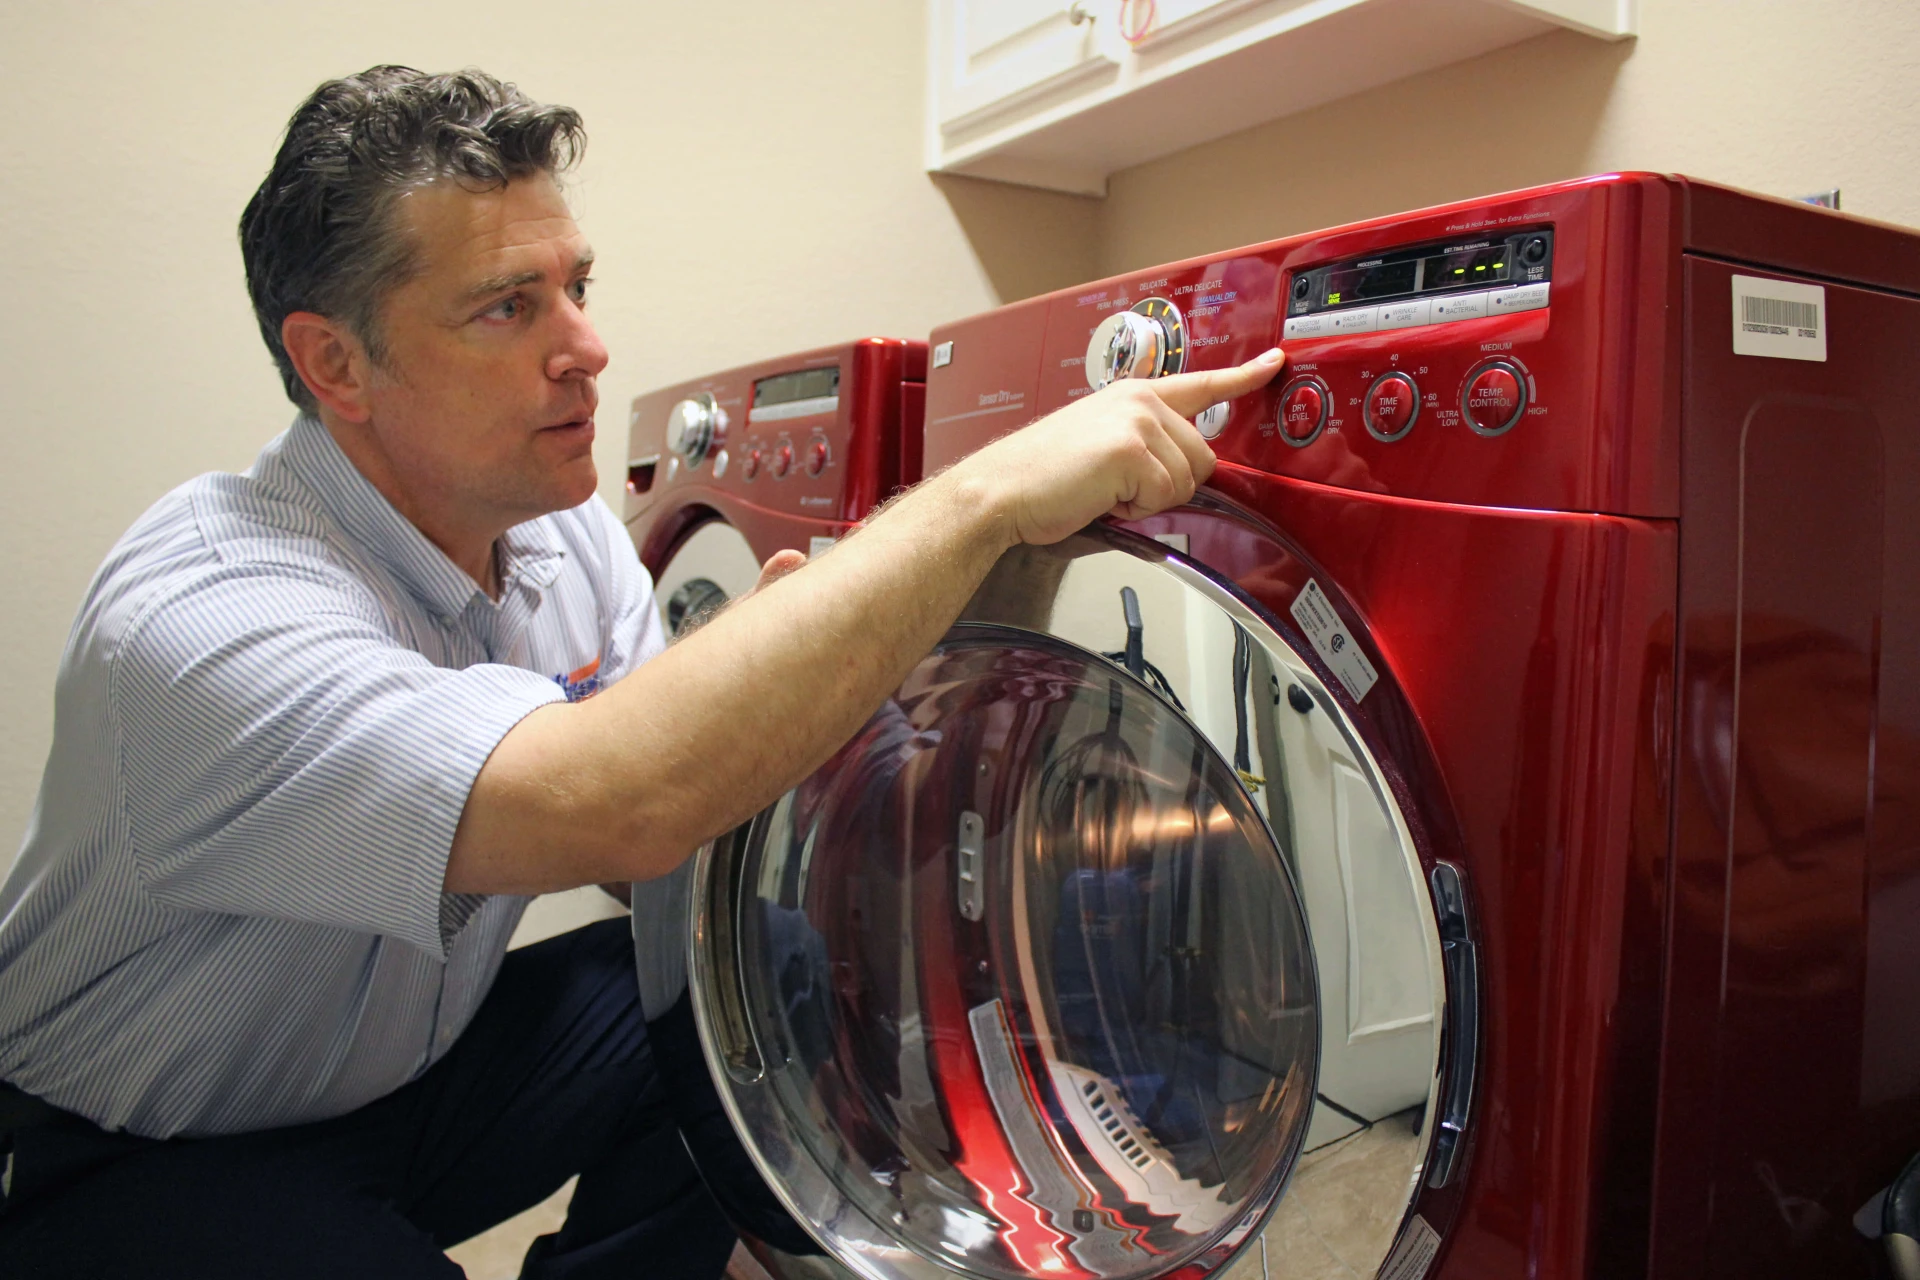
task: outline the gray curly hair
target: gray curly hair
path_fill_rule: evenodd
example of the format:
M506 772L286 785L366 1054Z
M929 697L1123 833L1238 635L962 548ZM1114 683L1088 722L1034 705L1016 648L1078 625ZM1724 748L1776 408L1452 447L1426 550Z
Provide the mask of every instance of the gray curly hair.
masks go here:
M474 190L489 190L540 172L556 177L576 163L586 143L582 118L571 108L535 103L514 86L475 69L434 76L403 66L384 65L321 84L293 115L271 169L240 217L239 236L249 292L258 323L291 400L309 413L318 405L296 371L281 340L281 322L294 311L311 311L345 323L377 362L386 357L378 315L387 293L417 269L417 250L395 223L399 195L424 184L450 179Z

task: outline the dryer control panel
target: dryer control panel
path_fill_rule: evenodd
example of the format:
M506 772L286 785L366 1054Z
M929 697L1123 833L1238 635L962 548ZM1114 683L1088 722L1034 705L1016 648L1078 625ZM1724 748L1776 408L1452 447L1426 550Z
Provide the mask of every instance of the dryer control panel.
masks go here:
M901 447L903 438L918 436L919 394L926 367L926 345L897 339L868 339L749 365L643 395L632 401L624 519L630 523L665 499L690 503L703 491L780 514L840 522L854 521L920 473L917 449Z
M930 339L943 356L928 375L926 449L929 470L963 456L993 437L1122 379L1230 366L1280 344L1288 362L1267 390L1197 415L1203 431L1224 463L1371 493L1479 505L1668 517L1677 513L1678 442L1670 342L1677 330L1660 301L1650 323L1638 300L1662 298L1678 260L1671 180L1650 175L1612 175L1282 240L1094 282L942 327Z

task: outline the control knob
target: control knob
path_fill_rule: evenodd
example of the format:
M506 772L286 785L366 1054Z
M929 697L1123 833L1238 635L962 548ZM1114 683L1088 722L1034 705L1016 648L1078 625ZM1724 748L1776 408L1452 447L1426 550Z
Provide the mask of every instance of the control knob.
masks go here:
M1153 378L1180 372L1185 364L1186 337L1183 320L1177 308L1166 299L1154 298L1142 300L1129 310L1108 315L1094 330L1085 355L1085 373L1089 386L1096 391L1122 378Z
M684 460L688 468L696 468L713 452L724 438L728 418L710 393L700 393L675 404L669 414L666 431L666 443L669 450Z
M1518 422L1528 405L1528 386L1525 372L1510 359L1496 358L1484 362L1471 371L1462 395L1462 411L1470 428L1481 436L1498 436Z
M770 468L773 477L778 480L785 479L791 470L794 459L794 453L791 443L782 442L773 452Z
M1279 427L1282 438L1290 445L1303 447L1317 439L1327 419L1331 397L1326 384L1315 376L1296 377L1283 388L1280 396Z

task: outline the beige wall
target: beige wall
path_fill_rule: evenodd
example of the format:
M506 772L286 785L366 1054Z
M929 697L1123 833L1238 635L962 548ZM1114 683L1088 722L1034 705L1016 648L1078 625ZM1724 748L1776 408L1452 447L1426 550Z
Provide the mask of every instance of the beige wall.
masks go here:
M125 526L166 489L208 468L239 468L290 416L246 305L232 229L293 105L317 81L385 59L438 69L477 64L584 111L593 140L574 192L582 224L600 252L595 312L612 351L597 451L610 490L624 455L624 403L639 390L737 360L867 333L916 334L947 318L1105 273L1418 205L1613 167L1677 169L1787 195L1839 184L1852 211L1920 225L1920 5L1910 0L1641 0L1641 39L1617 46L1552 35L1118 174L1104 203L922 174L921 0L717 0L703 5L336 0L323 8L207 2L66 4L34 0L0 8L0 234L10 292L0 315L0 534L12 564L8 606L0 616L0 865L24 827L49 737L52 673L90 571Z
M1692 174L1775 195L1796 196L1839 186L1847 212L1920 226L1920 4L1913 0L1639 0L1639 39L1611 45L1570 33L1551 34L1115 174L1102 215L1101 263L1103 275L1397 211L1601 171L1632 168Z
M584 112L592 141L573 193L580 221L599 253L594 311L611 350L596 450L609 493L625 459L625 403L638 391L746 358L871 334L923 335L935 322L1094 273L1091 201L967 182L932 184L920 169L923 31L915 0L711 0L707 3L333 0L324 6L208 2L59 4L26 0L0 7L0 226L8 304L0 308L0 540L11 566L0 641L0 869L10 860L27 820L50 735L53 675L70 621L94 567L125 526L165 491L203 470L240 468L291 416L248 310L233 229L293 107L319 80L389 60L437 70L476 64ZM1078 245L1078 257L1028 252L1029 238ZM967 229L1009 249L982 262L970 249Z

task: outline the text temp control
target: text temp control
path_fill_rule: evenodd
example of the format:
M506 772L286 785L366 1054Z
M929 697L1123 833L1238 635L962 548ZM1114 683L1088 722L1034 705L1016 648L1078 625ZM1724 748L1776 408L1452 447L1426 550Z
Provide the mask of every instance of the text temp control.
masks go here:
M1471 429L1482 436L1497 436L1509 430L1519 419L1527 407L1527 385L1525 373L1510 359L1494 359L1482 363L1470 373L1462 397L1462 412Z

